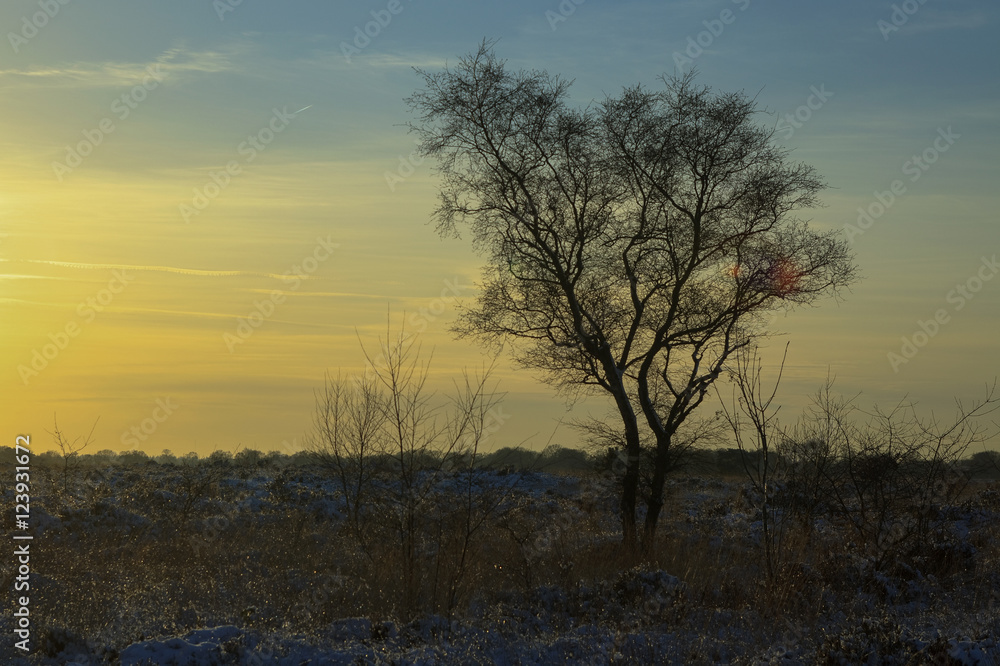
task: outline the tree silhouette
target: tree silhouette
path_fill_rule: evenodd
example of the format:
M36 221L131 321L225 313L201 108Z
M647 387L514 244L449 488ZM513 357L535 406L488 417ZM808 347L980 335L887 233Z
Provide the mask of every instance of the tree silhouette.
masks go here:
M586 109L571 108L567 102L569 82L541 71L512 72L493 54L493 43L484 41L476 52L463 57L455 67L436 72L418 71L426 84L408 99L423 155L435 158L442 183L436 219L441 234L457 234L466 227L486 263L476 304L463 311L456 331L489 342L517 341L514 357L524 366L538 370L547 381L565 391L605 391L614 399L627 457L620 494L624 543L636 546L642 430L656 442L650 470L643 543L651 546L663 503L663 489L677 429L699 405L736 350L765 334L769 311L810 303L849 284L855 278L852 256L839 231L819 232L792 215L794 210L814 206L823 183L810 166L789 161L787 150L772 143L773 130L756 124L757 103L742 93L717 93L696 84L694 74L663 78L664 88L656 92L637 85Z

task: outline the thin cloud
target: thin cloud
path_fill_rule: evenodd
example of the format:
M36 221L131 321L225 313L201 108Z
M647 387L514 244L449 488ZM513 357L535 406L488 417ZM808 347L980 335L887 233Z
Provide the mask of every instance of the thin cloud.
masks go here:
M103 307L102 313L120 315L148 315L159 316L188 322L189 326L197 326L194 320L223 320L231 322L238 322L247 316L243 314L237 314L197 311L177 310L158 308L108 305ZM328 330L354 330L352 325L323 322L300 321L276 318L269 318L267 323L300 328ZM25 305L54 310L76 309L81 303L59 302L46 302L23 299L0 297L0 305Z
M39 279L56 280L65 281L69 278L65 278L50 276L19 274L0 274L0 279Z
M350 70L355 67L358 62L370 67L391 69L396 68L404 69L414 67L427 69L444 67L448 62L446 58L437 57L414 53L410 54L391 53L365 52L355 58L355 63L348 62L340 50L330 50L326 51L317 51L313 58L297 60L298 65L324 70Z
M46 86L57 82L60 87L91 88L120 87L139 84L149 77L151 70L165 78L192 73L218 73L234 70L233 60L239 49L234 48L229 51L188 51L182 48L174 47L164 52L153 61L145 63L109 62L79 62L58 66L27 69L12 69L0 70L0 81L4 82L6 87L23 87Z
M979 12L968 12L964 13L956 11L936 10L928 7L921 10L909 18L907 22L897 27L900 33L911 34L918 34L957 29L975 29L988 25L990 21L987 16Z
M117 264L98 264L26 259L16 260L0 259L0 262L13 262L55 266L60 267L93 270L113 270L155 272L163 272L187 275L209 277L263 277L282 280L296 280L309 279L309 276L301 275L284 275L271 273L248 271L226 271L193 269L164 266L144 266Z
M383 301L389 301L396 297L378 294L370 294L351 292L318 292L295 290L297 291L288 290L281 292L285 295L307 296L314 297L326 297L349 298L367 299ZM270 294L275 290L261 289L245 289L249 293Z
M228 320L238 322L246 318L246 314L233 314L177 310L154 308L106 306L105 312L120 314L144 314L161 315L186 319L195 319L199 318ZM270 324L280 324L289 326L309 328L325 329L348 328L346 325L317 322L296 321L276 318L270 318L266 320Z
M922 22L914 21L911 25L903 26L903 31L914 33L920 33L954 29L976 29L988 24L989 22L983 14L961 14L949 12L928 12L930 19Z

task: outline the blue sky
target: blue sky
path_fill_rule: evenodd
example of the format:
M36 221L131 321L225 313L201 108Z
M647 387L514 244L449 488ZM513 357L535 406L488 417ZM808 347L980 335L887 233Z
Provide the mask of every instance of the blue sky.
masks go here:
M443 388L459 368L483 363L479 350L447 332L458 302L446 289L458 282L460 297L472 297L480 261L462 240L440 240L428 223L437 191L431 164L405 164L415 145L401 125L409 119L403 101L421 82L411 67L438 69L490 37L511 67L543 69L575 80L570 96L583 105L639 82L652 86L687 53L705 85L754 94L782 143L826 178L825 207L804 213L819 226L849 232L863 279L840 304L831 301L775 320L792 345L782 394L790 420L830 371L842 392L887 404L906 396L939 413L949 412L955 396L972 401L999 372L1000 285L988 261L1000 251L996 157L1000 150L999 8L982 0L943 2L581 2L357 2L219 0L69 2L8 0L0 9L0 124L0 309L2 313L0 388L4 432L35 432L45 446L54 411L67 431L85 431L99 415L98 448L124 449L130 427L148 420L157 400L169 396L182 406L140 443L148 452L281 447L307 429L313 392L326 368L354 371L364 364L357 344L384 331L386 312L415 319ZM499 371L510 417L496 436L499 444L575 443L575 432L554 426L567 410L551 390L503 360ZM232 351L223 341L275 289L286 296L263 325ZM298 285L259 274L283 274L314 254L319 238L339 247ZM186 220L182 210L231 162L240 167L204 210ZM20 371L71 323L81 328L35 375ZM947 319L904 364L890 361L940 309ZM876 211L896 180L898 195L861 233L852 233L860 208ZM359 52L345 57L344 46L380 15L385 23ZM249 162L245 142L273 124L286 124ZM108 305L92 320L80 316L78 305L103 293ZM58 173L80 141L93 143L79 166ZM137 267L120 293L111 293L114 267ZM603 408L595 398L570 413ZM955 286L974 287L969 297L954 297Z

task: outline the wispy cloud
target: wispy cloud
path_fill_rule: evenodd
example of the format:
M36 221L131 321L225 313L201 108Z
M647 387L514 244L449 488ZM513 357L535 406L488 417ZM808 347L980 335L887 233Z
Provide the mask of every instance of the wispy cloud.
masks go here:
M409 68L414 67L427 69L442 68L448 63L447 59L422 53L366 53L355 60L353 64L348 62L340 50L315 50L313 57L296 61L296 65L324 70L349 71L361 62L368 67L389 69L396 68Z
M930 21L922 23L915 23L910 27L910 31L915 33L954 29L975 29L987 25L989 22L986 16L982 14L964 14L937 12Z
M181 47L175 47L167 50L151 62L77 62L54 66L25 69L0 69L0 80L5 88L20 87L39 87L57 84L61 87L88 88L120 87L139 84L149 77L151 70L166 78L195 73L218 73L234 70L236 57L245 48L239 44L225 49L206 51L189 51Z
M271 273L247 271L227 271L194 269L164 266L153 266L114 264L99 264L26 259L13 260L9 259L0 259L0 262L27 263L79 269L113 270L162 272L196 276L213 277L263 277L282 280L295 280L310 279L305 275L284 275Z
M330 297L339 298L346 298L367 299L381 301L391 301L394 297L386 295L376 294L370 294L351 292L323 292L303 291L299 290L293 291L289 290L281 293L287 295L291 295L307 297L319 297L326 298ZM245 289L248 293L271 294L274 290L262 289Z
M69 280L65 278L50 276L32 275L24 274L0 274L0 280L7 279L36 279L59 280Z
M928 7L923 9L911 20L899 28L900 33L913 34L921 34L946 30L963 29L977 29L990 23L989 18L982 12L967 12L933 9Z

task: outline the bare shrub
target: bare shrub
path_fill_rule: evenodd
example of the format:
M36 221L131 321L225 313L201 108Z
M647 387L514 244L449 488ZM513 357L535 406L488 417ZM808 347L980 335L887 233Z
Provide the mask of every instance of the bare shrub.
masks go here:
M812 406L794 430L789 433L782 450L791 455L798 478L789 504L804 517L823 512L849 527L860 547L873 558L877 569L896 562L912 562L924 554L942 528L940 507L955 500L969 480L960 462L970 446L985 440L988 434L977 421L996 409L995 384L988 388L986 398L968 408L958 402L954 420L944 424L933 418L921 418L912 403L901 401L888 411L875 407L871 413L860 412L853 400L833 396L831 379L816 394ZM858 415L868 418L859 422Z
M776 444L781 436L776 417L780 406L773 404L779 386L787 352L787 346L772 389L768 395L762 385L762 369L757 347L742 346L736 353L734 370L730 374L735 389L730 408L723 402L725 417L733 432L747 476L757 496L762 525L761 541L766 575L769 584L773 583L780 563L780 545L781 531L779 523L780 515L770 501L775 490L779 459L775 453Z
M80 453L93 442L93 434L97 424L96 420L91 430L85 438L77 437L70 441L60 428L54 414L53 421L53 431L50 432L62 458L61 472L62 486L61 490L64 495L68 495L71 491L71 481L74 485L80 466Z
M487 519L502 508L506 495L518 477L510 476L504 484L481 483L491 472L481 465L482 447L494 428L491 414L502 398L490 379L490 367L476 375L465 373L450 397L442 400L427 388L429 366L403 334L392 342L389 331L380 341L376 357L365 350L370 372L349 380L327 375L323 389L317 392L314 426L305 446L315 461L333 477L345 504L347 524L353 541L372 565L381 557L391 557L399 579L392 582L400 595L400 613L409 616L421 608L450 614L467 589L467 577ZM382 548L387 541L394 545L390 555Z

